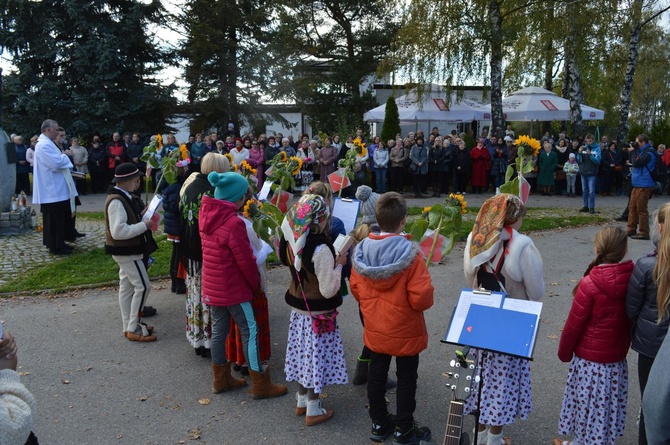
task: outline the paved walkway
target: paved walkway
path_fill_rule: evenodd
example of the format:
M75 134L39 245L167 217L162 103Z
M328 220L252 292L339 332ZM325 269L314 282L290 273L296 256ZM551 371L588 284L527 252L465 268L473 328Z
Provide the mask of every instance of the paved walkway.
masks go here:
M49 253L42 245L42 234L32 231L22 235L6 236L0 236L0 285L4 284L14 276L29 268L58 261L62 258ZM76 249L74 253L84 252L104 245L104 222L99 219L86 219L84 214L92 212L99 213L104 211L105 194L80 196L82 204L78 209L80 216L77 221L77 227L80 232L87 233L86 237L78 239L75 245ZM581 206L581 198L568 198L559 196L547 197L534 195L529 198L529 207L556 208L574 208L576 212ZM596 197L596 208L600 213L609 217L616 217L626 207L627 201L626 196L616 197ZM409 207L418 207L429 206L443 201L444 197L419 199L410 198L411 194L407 194ZM479 195L469 194L465 196L469 206L479 207L491 194ZM652 199L649 206L651 211L668 199L665 197ZM468 218L473 218L477 215L468 215ZM38 217L42 217L38 210Z

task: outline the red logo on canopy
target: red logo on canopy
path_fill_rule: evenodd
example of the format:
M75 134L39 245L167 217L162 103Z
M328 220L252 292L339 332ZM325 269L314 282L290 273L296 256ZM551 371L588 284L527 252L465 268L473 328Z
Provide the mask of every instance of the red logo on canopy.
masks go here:
M540 101L548 110L553 111L558 111L558 108L549 100L542 100Z

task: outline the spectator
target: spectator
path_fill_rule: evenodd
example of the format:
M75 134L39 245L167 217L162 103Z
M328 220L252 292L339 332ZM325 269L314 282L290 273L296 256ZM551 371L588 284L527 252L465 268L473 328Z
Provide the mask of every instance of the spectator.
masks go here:
M142 161L141 158L144 152L144 145L140 143L140 137L139 133L135 132L132 134L132 138L127 147L127 155L130 161L142 172L146 172L146 162Z
M648 202L656 185L651 173L654 169L657 161L657 157L646 135L641 134L637 136L636 141L638 148L632 152L630 158L632 166L631 171L631 177L632 189L629 203L628 226L628 234L632 239L641 240L649 240Z
M422 190L426 187L425 183L428 173L428 165L429 155L428 150L424 145L424 139L422 135L416 137L416 144L412 146L409 158L411 162L410 167L410 172L413 177L413 189L415 198L423 198Z
M24 145L22 136L19 135L14 137L15 150L16 156L16 173L15 194L20 194L23 190L26 194L30 194L30 180L29 176L31 172L31 165L27 159L27 154L28 148Z
M109 142L106 147L106 153L108 157L107 174L108 179L107 183L110 183L114 177L116 167L127 161L124 143L120 139L120 133L114 132L112 137L112 141Z
M72 161L74 165L74 169L78 172L85 174L85 175L89 173L88 166L88 152L85 147L81 146L77 137L73 137L70 141L71 142L70 149L72 152ZM83 178L76 178L75 181L76 187L79 195L87 195L87 182L86 177Z
M485 148L483 140L479 140L474 148L470 152L470 157L472 161L472 170L471 183L474 193L482 194L484 190L488 185L488 173L491 168L491 157L487 148ZM492 139L496 137L493 135Z
M383 142L378 141L377 146L374 152L374 162L371 162L371 166L374 165L375 171L376 189L377 193L386 193L387 189L387 174L389 159L389 153Z
M543 188L542 196L551 196L551 189L554 184L554 177L557 165L557 155L555 151L552 151L552 144L548 141L543 142L543 151L540 152L538 156L538 162L539 172L537 180L538 186Z
M98 140L94 139L91 147L88 151L88 162L89 172L91 179L92 193L101 193L105 192L106 187L109 183L107 181L107 176L108 156Z
M588 212L594 215L595 209L596 179L600 163L602 158L600 145L594 141L594 136L590 133L585 136L584 145L580 146L577 156L577 160L580 167L583 201L583 206L579 212Z
M455 192L461 194L465 195L467 190L467 185L470 179L471 159L469 150L467 149L465 141L457 138L458 150L455 151L454 162Z

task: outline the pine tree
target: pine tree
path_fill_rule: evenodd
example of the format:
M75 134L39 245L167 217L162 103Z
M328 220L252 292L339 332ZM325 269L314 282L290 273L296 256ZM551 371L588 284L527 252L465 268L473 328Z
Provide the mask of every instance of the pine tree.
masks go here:
M263 94L271 91L268 79L274 63L266 51L269 16L269 6L263 0L244 0L240 1L226 0L214 2L207 0L188 0L186 4L185 12L180 21L186 29L186 39L180 54L186 63L185 79L188 84L188 102L193 113L197 115L191 126L193 131L225 127L231 121L238 132L241 124L263 121L262 108Z
M5 75L4 100L5 127L24 134L37 133L44 118L54 118L70 133L88 136L97 133L108 136L115 131L136 131L147 133L166 130L166 118L171 112L170 89L161 85L156 77L168 53L152 41L148 32L149 24L161 22L163 10L159 1L146 2L134 0L101 1L97 0L56 0L48 2L3 2L2 42L17 70Z
M394 97L390 95L386 103L385 114L384 120L381 133L381 140L385 143L389 140L395 140L396 135L401 132L398 108Z

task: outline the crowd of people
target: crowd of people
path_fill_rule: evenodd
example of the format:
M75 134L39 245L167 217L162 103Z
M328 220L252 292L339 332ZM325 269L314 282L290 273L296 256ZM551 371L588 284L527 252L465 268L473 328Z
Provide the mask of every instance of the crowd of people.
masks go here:
M271 359L265 260L274 249L291 278L284 299L291 309L284 367L287 382L296 382L295 413L310 427L332 419L335 410L324 407L320 396L325 386L350 382L337 318L347 280L359 305L364 346L356 361L355 384L367 384L372 441L382 442L391 435L396 444L415 444L432 439L430 429L415 422L419 354L429 346L424 314L433 304L434 288L425 261L416 244L404 234L408 205L400 192L410 177L415 196L424 195L430 171L436 196L454 186L454 191L481 193L500 187L514 150L513 134L480 140L468 151L463 136L431 134L426 145L422 133L385 145L376 137L368 147L368 156L360 156L351 191L361 202L362 224L351 234L357 242L350 250L337 251L332 241L345 232L342 221L333 216L334 197L327 178L347 150L355 149L352 134L342 145L336 135L321 142L303 135L294 150L290 138L236 138L230 133L221 146L219 137L195 135L190 147L191 165L181 164L177 182L162 188L166 231L173 243L172 292L185 294L185 335L197 355L211 360L212 391L217 394L247 386L250 377L252 398L283 397L289 387L273 381L267 362ZM627 412L628 371L626 356L631 345L639 354L639 374L645 411L640 423L640 443L670 441L664 423L668 397L658 392L670 386L661 367L670 358L654 359L664 349L670 309L670 231L662 229L670 213L670 204L663 204L649 224L643 213L655 181L649 182L656 158L647 137L641 134L628 149L632 188L627 231L609 226L599 231L594 241L595 257L574 290L574 301L561 337L558 357L571 363L557 431L574 438L569 441L554 439L556 445L614 444L622 434ZM128 341L151 342L157 339L154 327L145 323L151 286L147 273L153 248L154 220L144 218L145 206L138 193L144 169L138 152L128 151L117 132L105 152L109 186L105 207L106 249L119 266L119 301L123 335ZM467 285L505 292L508 298L537 301L544 295L543 259L530 237L519 233L525 214L525 203L516 196L498 192L483 203L464 249L464 274ZM527 359L473 349L481 388L467 400L466 413L479 412L477 445L502 445L512 443L503 434L503 427L528 416L532 410L531 370ZM71 170L91 161L73 157L79 146L59 147L60 126L47 119L33 151L34 199L45 216L44 243L58 254L71 230L77 192ZM261 167L281 151L305 158L294 191L303 194L287 212L272 246L260 239L243 209L255 193L247 178L230 170L244 160L254 163L263 180ZM585 211L592 211L599 172L605 157L590 133L581 141L543 139L543 148L534 161L538 167L535 178L546 194L561 192L556 173L563 162L566 196L572 195L568 171L581 172ZM637 262L625 261L627 237L652 238L658 252ZM16 369L14 340L0 340L0 378L4 369ZM385 401L386 388L397 386L395 414ZM168 135L164 155L179 147L173 135ZM395 357L397 382L388 377L390 362ZM434 170L446 158L455 162L445 170ZM365 171L376 172L372 181ZM27 437L30 426L20 431Z

